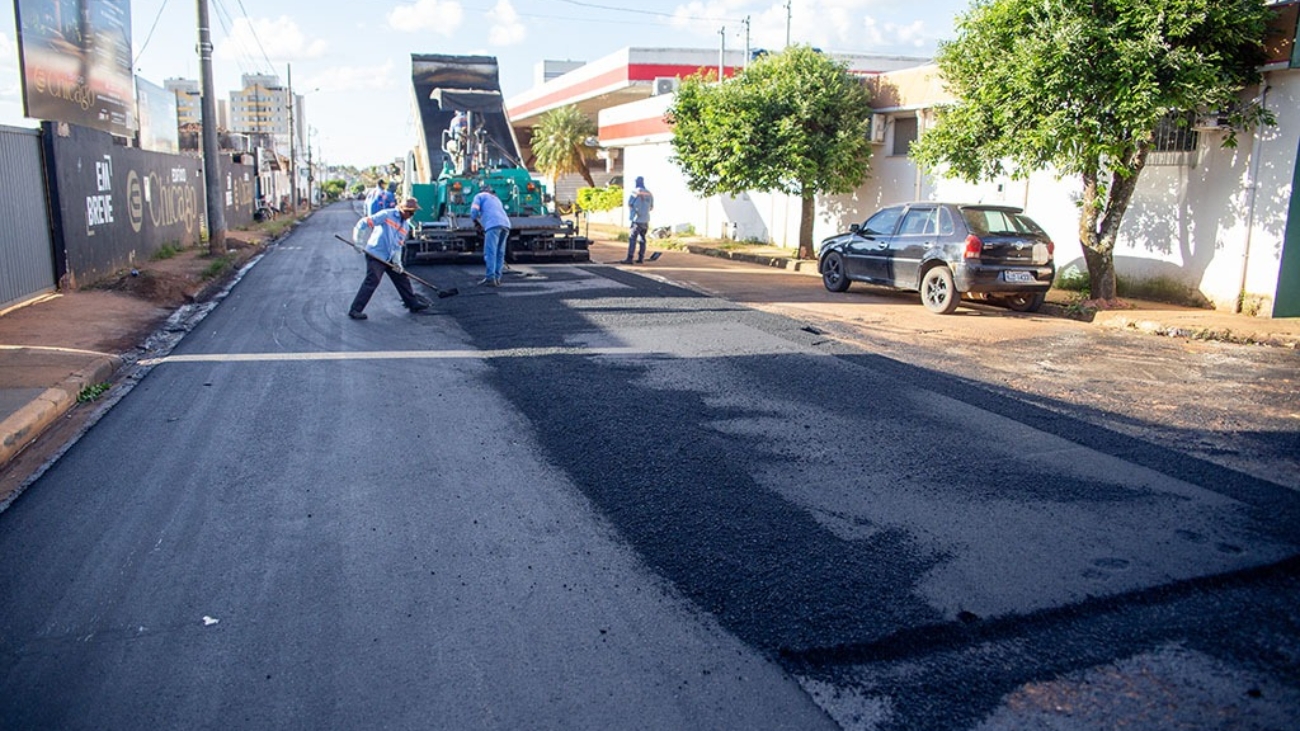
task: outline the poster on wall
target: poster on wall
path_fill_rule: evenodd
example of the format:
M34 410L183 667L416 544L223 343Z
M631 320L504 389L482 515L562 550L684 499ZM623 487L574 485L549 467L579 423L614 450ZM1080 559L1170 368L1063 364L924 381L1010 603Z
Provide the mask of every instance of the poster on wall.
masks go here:
M136 130L131 49L130 0L14 0L25 111L30 118L67 122L104 131L118 136L132 137Z

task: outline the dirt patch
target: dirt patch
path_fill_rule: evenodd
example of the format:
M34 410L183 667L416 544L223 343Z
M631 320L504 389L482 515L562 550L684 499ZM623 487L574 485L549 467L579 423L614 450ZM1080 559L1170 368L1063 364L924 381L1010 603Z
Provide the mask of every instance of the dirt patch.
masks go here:
M222 290L242 266L265 249L272 237L254 230L228 233L228 251L221 266L214 265L218 260L199 247L183 250L171 258L141 262L132 274L130 270L120 272L92 287L60 293L8 312L0 318L0 344L44 348L66 348L115 355L128 353L141 344L180 306L209 299Z
M161 307L174 308L188 303L204 301L220 291L226 281L246 263L265 249L268 237L257 232L242 231L227 233L226 246L227 252L223 255L211 255L204 246L184 249L167 258L152 259L138 264L135 268L122 271L92 286L87 290L115 292L131 295Z

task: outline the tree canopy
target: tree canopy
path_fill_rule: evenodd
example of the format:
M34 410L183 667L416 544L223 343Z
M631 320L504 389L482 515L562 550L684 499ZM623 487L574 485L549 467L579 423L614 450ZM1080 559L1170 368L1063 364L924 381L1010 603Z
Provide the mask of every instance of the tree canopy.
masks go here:
M979 0L957 23L958 38L940 46L937 61L955 104L939 110L936 124L911 148L914 159L926 169L940 170L972 182L1007 174L1022 177L1044 168L1083 178L1083 196L1079 230L1095 298L1114 299L1113 246L1138 177L1145 164L1157 125L1169 114L1222 111L1240 125L1269 120L1267 113L1240 103L1239 93L1257 80L1269 11L1260 0ZM1231 134L1225 144L1236 144Z
M537 169L554 179L564 174L579 173L589 186L596 186L588 168L588 163L595 153L595 147L588 145L588 141L598 134L597 124L585 115L573 104L547 112L542 116L534 129L531 144Z
M806 46L794 46L779 54L764 55L732 79L717 84L715 75L697 75L684 80L665 116L673 128L674 161L681 167L689 189L702 195L737 194L750 190L777 191L802 197L799 249L801 256L811 257L815 196L819 193L842 194L855 190L867 177L871 147L869 138L870 94L862 80L851 75L844 65Z

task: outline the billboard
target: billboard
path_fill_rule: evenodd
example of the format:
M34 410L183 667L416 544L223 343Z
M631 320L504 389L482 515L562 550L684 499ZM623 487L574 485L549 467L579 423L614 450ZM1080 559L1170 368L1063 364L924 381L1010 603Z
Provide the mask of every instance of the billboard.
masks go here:
M134 111L130 9L130 0L14 0L26 117L67 122L125 137L133 137L137 126Z
M140 78L136 77L138 108L139 136L139 148L156 152L179 153L179 133L177 121L177 100L174 93Z

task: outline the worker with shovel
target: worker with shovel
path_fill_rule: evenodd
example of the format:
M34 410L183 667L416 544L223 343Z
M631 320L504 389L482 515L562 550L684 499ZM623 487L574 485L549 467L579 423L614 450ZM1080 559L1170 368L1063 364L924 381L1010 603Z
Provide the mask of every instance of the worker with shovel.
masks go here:
M432 302L415 294L401 262L403 246L411 232L409 220L419 208L416 198L408 198L395 208L386 209L360 219L353 229L353 241L360 246L365 239L366 275L348 313L349 317L355 320L368 319L363 310L386 272L396 288L404 304L413 314L428 309Z

